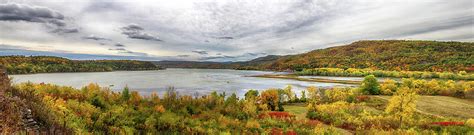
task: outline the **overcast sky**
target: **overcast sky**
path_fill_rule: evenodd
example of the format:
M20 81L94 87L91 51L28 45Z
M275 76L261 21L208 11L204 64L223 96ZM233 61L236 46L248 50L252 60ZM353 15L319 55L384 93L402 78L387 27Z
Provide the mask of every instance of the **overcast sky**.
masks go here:
M70 0L0 0L0 55L51 55L79 59L129 59L152 60L186 60L209 61L238 61L247 60L267 55L283 55L301 53L317 49L346 44L359 40L386 39L396 39L458 41L474 42L474 4L472 0L315 0L290 0L286 1L274 0L133 0L78 0L74 2Z

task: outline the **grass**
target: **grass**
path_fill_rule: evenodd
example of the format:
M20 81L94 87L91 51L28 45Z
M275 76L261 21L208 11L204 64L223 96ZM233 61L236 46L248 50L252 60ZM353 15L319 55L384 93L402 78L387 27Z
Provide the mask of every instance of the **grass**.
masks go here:
M442 96L420 96L418 100L417 101L417 111L423 114L426 114L441 117L452 117L465 119L474 118L474 101L472 100L456 98L452 97ZM372 96L382 99L389 101L388 100L392 97L388 96Z
M299 120L303 119L306 119L306 114L307 110L306 108L306 104L302 103L298 103L296 104L291 104L285 105L283 106L285 110L285 111L290 112L290 113L295 115L297 117L295 118Z

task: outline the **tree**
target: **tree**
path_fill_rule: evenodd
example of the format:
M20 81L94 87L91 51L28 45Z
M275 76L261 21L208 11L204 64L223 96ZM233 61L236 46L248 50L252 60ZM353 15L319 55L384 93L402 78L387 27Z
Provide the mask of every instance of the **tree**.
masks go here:
M292 91L292 86L291 85L287 85L287 87L283 90L284 94L286 97L286 101L288 102L292 102L294 99L294 93Z
M361 91L365 94L376 95L380 94L380 90L379 83L377 81L376 77L373 75L369 75L365 77L360 87Z
M255 99L253 98L246 100L243 101L243 108L244 114L245 112L248 116L252 117L255 117L257 115L258 107L255 103L256 103Z
M398 87L395 81L391 79L386 79L383 84L382 83L380 87L381 89L381 93L384 95L392 95L395 91L396 93L396 91Z
M302 102L306 102L306 91L304 90L302 90L301 93L300 101Z
M125 87L121 94L122 96L122 100L124 101L128 101L130 97L130 94L128 86L125 86Z
M260 99L262 104L266 104L271 111L279 110L280 98L279 94L279 90L277 89L270 89L263 91L260 96Z
M259 94L260 93L256 90L250 90L245 93L245 98L246 100L257 97Z
M227 106L228 106L231 105L229 106L236 105L239 99L238 98L234 92L231 96L226 99L225 104Z
M385 112L390 114L394 117L398 119L399 123L399 126L402 127L403 121L410 121L414 114L416 110L416 101L418 97L418 96L415 91L410 90L408 87L401 87L390 100L386 108Z
M309 97L308 97L310 100L318 98L318 89L316 87L312 86L311 86L307 88L308 94Z

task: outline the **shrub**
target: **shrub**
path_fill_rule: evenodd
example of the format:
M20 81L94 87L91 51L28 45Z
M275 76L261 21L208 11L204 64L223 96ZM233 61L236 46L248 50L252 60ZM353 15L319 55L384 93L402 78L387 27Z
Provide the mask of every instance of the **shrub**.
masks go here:
M335 127L331 126L324 126L323 124L320 124L316 125L316 126L313 131L313 134L322 135L341 135L343 134L339 132Z
M470 127L474 128L474 119L468 119L465 123L465 125Z
M381 91L381 94L386 95L392 95L395 91L396 93L396 91L398 87L395 81L391 79L386 79L383 84L382 83L380 87Z
M380 90L379 83L377 81L376 77L373 75L369 75L365 77L360 87L362 93L367 94L373 95L377 95L380 94Z
M325 92L325 96L327 97L329 102L343 101L352 102L355 100L355 93L351 90L353 89L347 88L332 88L334 89L326 90Z
M433 122L430 124L434 125L445 126L459 126L464 125L464 122Z
M313 120L315 120L319 117L316 115L318 115L316 111L308 111L306 115L306 118Z

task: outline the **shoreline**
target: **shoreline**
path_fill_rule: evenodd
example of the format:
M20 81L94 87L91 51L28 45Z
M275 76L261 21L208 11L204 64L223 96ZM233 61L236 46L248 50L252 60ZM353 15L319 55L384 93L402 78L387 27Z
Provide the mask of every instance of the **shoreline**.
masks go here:
M296 75L290 74L284 75L286 74L278 74L274 75L270 74L265 74L263 75L259 75L247 76L250 77L254 77L269 78L284 79L288 79L300 81L313 82L318 82L331 83L348 84L352 84L359 85L363 82L361 81L343 80L334 80L330 79L314 78L300 78Z

